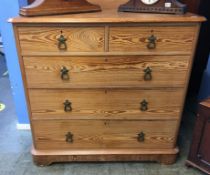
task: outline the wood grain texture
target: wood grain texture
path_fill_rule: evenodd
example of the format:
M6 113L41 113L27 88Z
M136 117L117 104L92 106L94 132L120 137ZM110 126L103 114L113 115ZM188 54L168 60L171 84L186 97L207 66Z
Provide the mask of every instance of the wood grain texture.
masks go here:
M33 88L69 88L76 87L80 88L91 87L126 86L135 87L163 87L182 86L184 85L186 72L188 68L188 56L178 56L158 56L154 57L150 56L137 56L133 57L110 57L106 58L102 57L52 57L28 57L24 58L24 60L28 84L28 87ZM60 78L60 71L64 65L66 67L69 69L70 80L65 81ZM144 68L150 67L152 70L153 79L150 81L144 81Z
M27 88L26 76L25 72L24 65L21 53L20 43L19 42L19 38L18 31L16 26L13 26L14 34L15 38L16 46L18 57L18 59L20 67L23 83L24 93L26 100L27 109L30 125L32 138L32 142L35 143L35 141L33 133L33 128L31 114L31 108L30 103L29 96Z
M179 152L178 148L168 149L155 150L153 149L148 150L144 149L93 149L83 150L85 149L79 150L70 150L66 151L62 150L59 151L55 150L37 150L33 148L32 151L33 159L35 164L39 166L45 166L58 162L70 162L87 161L91 162L116 161L155 161L167 165L175 163L177 155L178 151Z
M189 56L119 56L117 57L23 57L24 63L27 78L28 88L85 88L90 87L94 88L113 87L157 87L183 87L185 84L186 76L188 68ZM60 71L64 65L69 71L70 80L62 80ZM144 70L149 66L152 70L152 80L148 81L144 80L145 73Z
M100 52L104 51L104 27L82 27L84 28L78 27L21 27L19 28L18 29L19 35L19 39L21 50L22 53L27 52L58 52L56 53L63 52L88 52L92 51L96 52ZM59 38L61 34L67 39L66 44L67 44L67 48L65 51L59 50L58 45L58 38Z
M66 14L77 13L90 12L101 11L101 10L100 6L91 4L85 0L70 1L52 0L35 0L37 1L32 4L21 8L19 13L24 16L32 16L53 15Z
M175 140L175 130L177 121L123 121L101 120L71 120L73 121L65 120L49 120L46 122L42 120L33 121L35 138L36 142L35 149L45 150L56 149L60 150L64 149L84 149L84 144L86 149L91 148L109 148L107 149L116 148L125 148L158 149L168 149L173 147ZM70 131L73 135L73 143L66 142L66 135ZM138 135L141 131L145 133L145 138L144 142L138 142Z
M28 18L24 17L19 17L11 18L7 21L18 25L21 25L22 23L29 24L33 23L34 24L45 24L64 23L68 24L71 23L75 23L80 24L85 23L89 24L94 23L102 24L106 23L110 23L114 24L119 23L161 23L159 22L168 23L172 22L177 23L187 23L185 22L193 23L202 22L206 21L206 18L192 13L188 13L184 15L173 15L157 14L135 13L129 13L119 12L118 13L116 9L107 9L101 12L95 13L84 14L66 15L53 16L45 18L41 17Z
M196 26L173 26L175 27L167 26L161 27L155 26L151 26L149 27L110 27L110 42L109 46L110 52L119 51L131 51L138 52L136 51L143 52L154 52L152 53L159 52L172 52L177 51L180 53L191 54L192 44L193 43L196 30ZM148 37L152 36L150 35L154 35L157 39L156 44L156 48L154 49L148 49L147 46L148 42Z
M81 90L77 89L73 90L42 90L31 89L29 92L30 101L32 112L32 118L35 119L102 119L160 119L178 119L179 117L181 105L180 104L183 93L182 89L171 89L157 90L153 89L143 90L134 90L106 89L98 90L94 89L86 90ZM63 102L64 104L65 100L69 100L72 104L72 112L65 112ZM141 105L139 104L145 99L148 103L148 111L141 111L140 109Z
M190 60L189 68L188 69L187 78L185 84L186 82L184 89L183 88L184 94L182 98L182 102L181 107L182 105L181 114L182 114L184 110L185 102L187 94L187 92L189 84L192 68L193 67L194 57L196 50L197 43L199 35L200 29L200 24L197 24L196 28L196 32L194 38L195 38L194 41L190 57L191 57ZM182 119L180 116L179 121L179 125L177 125L176 133L177 137L178 137L181 124Z
M98 3L104 8L103 12L92 14L80 14L30 18L16 18L10 21L14 22L19 56L29 108L34 147L32 152L35 162L40 165L47 165L53 162L72 161L139 161L143 160L156 161L163 163L174 163L178 150L176 146L177 135L189 77L200 24L205 18L189 13L181 16L173 15L117 13L116 8L126 0L109 0ZM61 35L61 29L68 46L67 51L59 51L57 39ZM148 38L152 33L157 37L157 46L155 50L147 50ZM60 68L65 65L70 71L70 80L63 82L60 78ZM152 67L152 82L144 82L142 70L148 66ZM72 112L64 112L64 100L69 100L72 104ZM140 111L140 102L144 99L148 101L148 111ZM74 134L72 144L67 144L65 136L69 131ZM141 132L145 132L145 142L137 142L137 135ZM93 3L99 0L89 0Z

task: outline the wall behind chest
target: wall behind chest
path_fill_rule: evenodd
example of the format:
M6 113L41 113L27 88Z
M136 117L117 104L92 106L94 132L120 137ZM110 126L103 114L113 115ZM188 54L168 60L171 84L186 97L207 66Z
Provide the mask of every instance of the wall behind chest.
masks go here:
M13 17L18 15L19 7L19 6L23 6L27 4L26 0L15 1L11 0L6 0L8 1L1 1L0 10L0 29L2 36L4 48L4 50L6 57L7 65L9 72L10 81L13 93L14 103L15 101L16 112L18 119L18 123L19 123L23 124L28 123L28 116L24 93L23 88L21 75L18 60L13 32L12 26L11 24L7 22L8 18Z

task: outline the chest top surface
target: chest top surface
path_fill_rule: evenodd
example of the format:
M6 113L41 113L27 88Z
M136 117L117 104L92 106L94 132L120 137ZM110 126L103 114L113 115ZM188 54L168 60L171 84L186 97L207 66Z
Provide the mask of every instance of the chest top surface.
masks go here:
M136 13L118 12L118 6L126 2L126 0L107 0L102 2L98 0L88 0L93 3L98 4L102 7L102 11L100 12L88 13L72 14L55 16L51 16L29 17L17 17L9 19L9 22L16 23L71 23L126 23L124 22L133 23L152 23L161 22L165 23L170 22L201 22L205 21L205 18L191 13L187 13L184 15L180 15L160 14L156 14Z

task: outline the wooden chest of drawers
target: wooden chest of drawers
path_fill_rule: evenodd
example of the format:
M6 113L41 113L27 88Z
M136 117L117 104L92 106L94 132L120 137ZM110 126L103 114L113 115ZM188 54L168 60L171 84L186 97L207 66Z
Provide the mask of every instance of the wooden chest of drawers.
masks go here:
M116 13L116 9L104 9L103 12L96 13L46 17L26 18L17 17L11 20L14 26L21 67L29 109L33 139L33 147L32 152L35 162L40 165L47 165L53 162L68 161L139 161L143 160L150 161L156 161L169 164L174 162L178 151L176 143L184 101L200 24L205 18L189 14L182 16Z

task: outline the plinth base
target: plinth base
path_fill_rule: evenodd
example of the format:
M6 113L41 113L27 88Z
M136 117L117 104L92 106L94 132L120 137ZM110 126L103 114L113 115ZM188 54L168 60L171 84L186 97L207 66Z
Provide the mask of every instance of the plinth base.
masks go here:
M151 161L160 163L165 164L171 164L175 163L177 155L179 151L177 147L174 149L153 150L149 150L127 149L117 149L95 150L73 150L69 151L61 150L50 150L52 151L46 150L38 150L32 149L32 152L34 163L39 166L47 166L53 163L60 162L93 162L114 161Z

